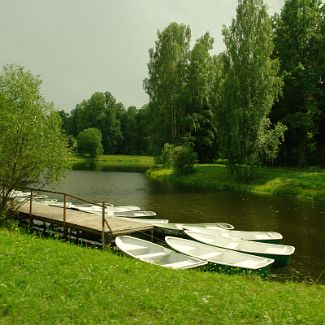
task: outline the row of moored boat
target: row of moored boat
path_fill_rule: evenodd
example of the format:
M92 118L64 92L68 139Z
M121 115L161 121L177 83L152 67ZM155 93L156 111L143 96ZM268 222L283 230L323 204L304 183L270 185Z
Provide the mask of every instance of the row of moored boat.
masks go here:
M156 244L145 240L130 236L118 236L115 241L118 248L126 254L142 261L166 267L177 269L195 268L210 263L225 267L249 270L258 270L268 272L272 264L283 265L288 264L290 256L294 253L294 246L279 244L283 238L281 234L273 231L238 231L229 223L171 223L166 219L155 219L156 213L152 211L145 211L136 206L114 206L110 204L105 204L105 216L116 217L139 222L152 224L155 230L163 235L168 247ZM102 205L79 205L69 202L65 202L66 208L78 210L94 214L102 214ZM49 199L45 196L32 196L37 204L46 204L58 207L63 207L64 203ZM30 192L15 191L12 196L19 200L30 198Z

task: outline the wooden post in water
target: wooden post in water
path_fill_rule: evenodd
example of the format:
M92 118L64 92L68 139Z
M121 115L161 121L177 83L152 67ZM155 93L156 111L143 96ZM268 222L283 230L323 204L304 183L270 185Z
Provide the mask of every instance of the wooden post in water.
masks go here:
M30 196L30 200L29 215L29 226L31 229L32 225L32 206L33 194L33 190L31 190Z
M102 205L102 249L106 248L105 247L105 202L103 202Z

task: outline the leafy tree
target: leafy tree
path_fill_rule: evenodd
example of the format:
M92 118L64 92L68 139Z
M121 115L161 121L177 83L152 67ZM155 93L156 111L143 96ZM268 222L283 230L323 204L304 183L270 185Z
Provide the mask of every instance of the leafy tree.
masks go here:
M121 118L124 112L124 108L122 104L117 102L110 92L101 93L101 92L95 92L89 100L85 100L75 106L77 107L71 112L72 123L74 126L73 135L76 136L83 130L89 128L96 128L101 131L104 150L105 153L110 154L116 153L121 146L123 139L121 128Z
M239 2L236 17L229 28L224 27L223 32L226 49L224 56L225 62L225 77L223 89L223 102L218 115L218 130L224 156L228 159L228 167L232 173L243 173L249 175L253 174L257 165L264 159L275 159L284 129L283 125L279 124L272 130L268 117L273 104L280 94L282 85L282 81L279 75L279 61L270 58L274 49L272 25L265 6L262 0L244 0ZM272 140L269 144L265 139Z
M174 144L179 143L183 135L184 99L184 91L186 83L186 73L188 62L189 51L191 32L189 27L182 24L172 23L167 27L162 32L158 31L158 39L155 44L155 48L149 49L148 78L144 80L144 88L149 96L149 105L152 116L151 140L154 153L159 153L164 144L168 142Z
M282 9L280 16L275 18L276 44L275 54L280 58L282 71L285 83L283 93L283 97L273 110L273 119L277 121L283 121L288 127L288 131L286 135L286 141L283 154L285 161L292 161L292 156L295 160L297 165L301 167L305 165L307 151L315 146L315 136L320 130L321 125L317 124L324 102L324 31L321 30L324 25L324 18L322 15L321 0L287 0Z
M62 127L65 132L69 135L72 135L74 131L74 126L73 128L72 120L70 114L62 110L58 111L58 112L61 118L62 122Z
M78 134L77 141L78 153L85 155L90 155L91 157L95 157L99 155L103 154L102 137L101 131L99 129L95 128L89 128L82 131Z
M137 131L136 142L137 154L150 154L152 153L149 147L149 132L150 126L152 123L149 113L149 109L148 105L144 105L142 108L137 111L136 120Z
M11 191L38 183L40 187L57 180L63 176L69 159L69 152L67 138L61 132L61 119L58 113L54 111L53 105L47 102L40 92L41 80L30 72L25 70L22 66L6 65L0 73L0 215L5 211L9 200Z
M121 152L125 154L136 154L137 152L137 135L138 137L137 130L137 111L136 107L132 106L127 109L127 111L123 113L121 121L121 129L123 136L123 141L122 145Z
M212 162L217 155L216 134L216 130L212 105L212 99L214 83L214 78L213 59L209 53L213 46L213 40L207 32L204 36L198 39L190 54L190 62L188 68L186 94L186 115L188 138L193 144L194 150L198 155L198 159L200 163Z

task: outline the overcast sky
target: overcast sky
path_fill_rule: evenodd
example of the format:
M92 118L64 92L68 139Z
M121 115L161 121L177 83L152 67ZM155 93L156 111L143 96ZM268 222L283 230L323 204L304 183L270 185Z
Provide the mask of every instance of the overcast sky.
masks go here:
M42 93L48 101L53 101L58 109L70 111L81 101L88 98L96 91L110 91L114 97L126 107L133 105L140 107L149 100L142 87L143 80L147 75L148 51L157 38L157 30L163 30L171 22L183 23L190 26L192 33L192 43L208 30L215 40L213 53L218 53L224 49L221 31L223 25L229 26L236 10L237 0L67 0L0 0L0 66L9 63L21 64L43 80ZM280 12L285 0L265 0L269 7L269 13Z

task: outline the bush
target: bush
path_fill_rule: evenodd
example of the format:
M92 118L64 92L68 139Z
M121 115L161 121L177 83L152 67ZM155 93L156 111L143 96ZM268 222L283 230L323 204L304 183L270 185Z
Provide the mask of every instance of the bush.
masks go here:
M174 156L173 158L175 146L173 144L165 143L160 158L160 162L163 166L171 168L173 166L174 160Z
M190 146L178 146L174 148L173 153L173 165L174 173L177 174L183 175L188 174L194 171L194 164L196 163L197 159L197 155Z
M78 153L84 155L89 155L92 157L96 157L99 155L103 154L102 138L102 134L100 130L96 128L89 128L82 131L78 134L77 141Z

